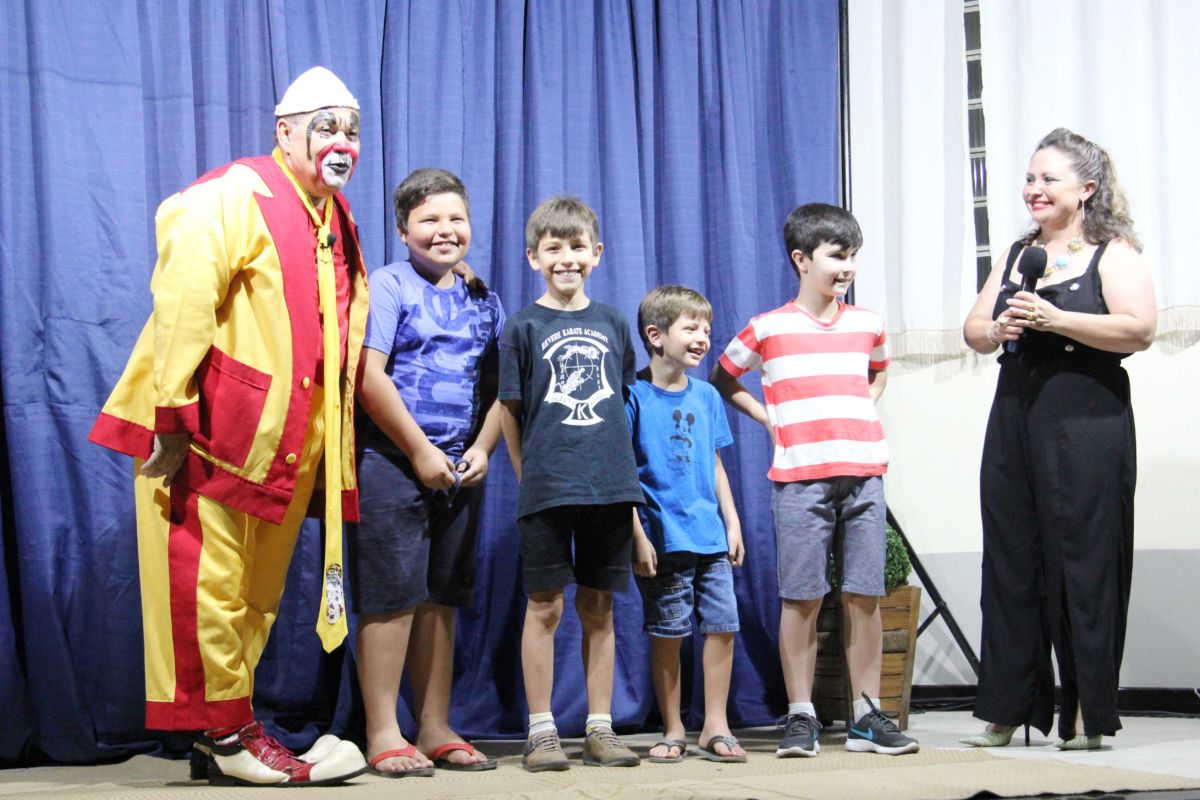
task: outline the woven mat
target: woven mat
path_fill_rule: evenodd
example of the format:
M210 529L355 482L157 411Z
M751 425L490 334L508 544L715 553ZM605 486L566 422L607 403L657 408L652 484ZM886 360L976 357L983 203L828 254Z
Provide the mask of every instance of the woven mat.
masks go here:
M839 745L822 745L822 753L815 759L777 759L767 752L752 752L747 764L715 764L692 756L681 764L663 765L644 762L639 768L601 769L574 764L567 772L528 774L519 767L519 755L501 757L498 770L482 773L439 772L434 778L388 779L365 775L344 786L306 792L288 797L329 797L347 800L426 800L458 798L552 800L581 797L590 800L644 800L648 798L711 800L797 798L861 800L878 797L890 800L957 800L986 792L1000 796L1184 789L1200 787L1200 782L1186 778L1047 760L1006 759L975 750L925 748L916 754L894 757L847 752ZM146 800L194 798L241 800L280 796L276 788L219 788L186 781L187 763L140 756L118 765L12 770L0 773L0 796L10 800L91 799L104 800Z

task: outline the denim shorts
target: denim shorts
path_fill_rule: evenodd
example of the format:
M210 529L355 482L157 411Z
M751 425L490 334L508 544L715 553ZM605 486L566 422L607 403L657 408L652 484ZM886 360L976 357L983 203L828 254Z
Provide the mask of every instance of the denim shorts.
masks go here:
M701 634L730 633L739 631L738 611L730 562L726 553L706 554L677 552L663 554L659 558L655 577L635 577L643 598L644 631L650 635L666 638L681 638L692 634L691 618L694 609Z
M786 600L809 600L821 598L831 590L827 570L828 553L837 548L841 591L870 596L884 596L884 566L886 555L886 511L882 476L844 477L773 484L772 507L776 529L778 584L779 597Z

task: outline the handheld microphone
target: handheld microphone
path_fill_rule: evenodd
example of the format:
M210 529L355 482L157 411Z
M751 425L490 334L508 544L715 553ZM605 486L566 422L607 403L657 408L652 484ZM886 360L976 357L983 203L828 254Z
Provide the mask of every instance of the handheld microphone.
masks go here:
M1035 292L1037 282L1044 274L1047 262L1047 253L1043 247L1030 246L1026 248L1020 259L1017 268L1022 277L1020 291Z
M1047 262L1047 253L1043 247L1028 246L1022 254L1017 266L1018 271L1022 277L1020 291L1027 292L1035 292L1038 280L1043 276ZM1012 341L1006 344L1005 348L1006 352L1015 353L1018 349L1018 342Z

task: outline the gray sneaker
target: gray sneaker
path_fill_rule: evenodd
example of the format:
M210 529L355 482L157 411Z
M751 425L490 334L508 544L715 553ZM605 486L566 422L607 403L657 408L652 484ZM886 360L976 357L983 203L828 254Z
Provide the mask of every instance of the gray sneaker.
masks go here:
M776 757L815 757L820 751L818 735L823 726L812 716L805 713L784 716L776 722L777 726L784 729L784 735L781 740L776 751Z
M524 769L531 772L550 771L561 771L569 769L569 763L564 753L556 730L548 730L528 737L522 759L522 765Z
M598 727L586 735L582 759L584 764L595 766L610 767L632 767L640 764L640 757L633 751L623 744L610 727Z
M845 750L855 752L872 752L889 755L899 755L919 751L919 744L916 740L901 733L898 727L879 710L864 692L862 696L866 699L869 706L869 712L848 727Z

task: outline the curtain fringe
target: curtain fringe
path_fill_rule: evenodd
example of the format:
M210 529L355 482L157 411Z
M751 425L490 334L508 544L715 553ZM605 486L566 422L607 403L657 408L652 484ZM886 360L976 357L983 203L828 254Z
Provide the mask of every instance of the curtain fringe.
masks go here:
M961 329L956 328L945 330L912 330L888 334L888 346L893 360L905 366L929 366L947 361L960 359L965 360L970 356L975 355L963 342Z
M1177 306L1159 311L1157 331L1155 341L1161 345L1166 352L1173 353L1186 349L1200 341L1200 306Z
M981 360L990 360L995 356L980 356L966 346L962 339L961 328L945 330L914 330L888 333L888 343L893 361L905 366L918 367L929 366L955 360L962 360L965 366L972 366ZM1200 342L1200 306L1177 306L1159 311L1155 342L1167 353L1179 352Z

